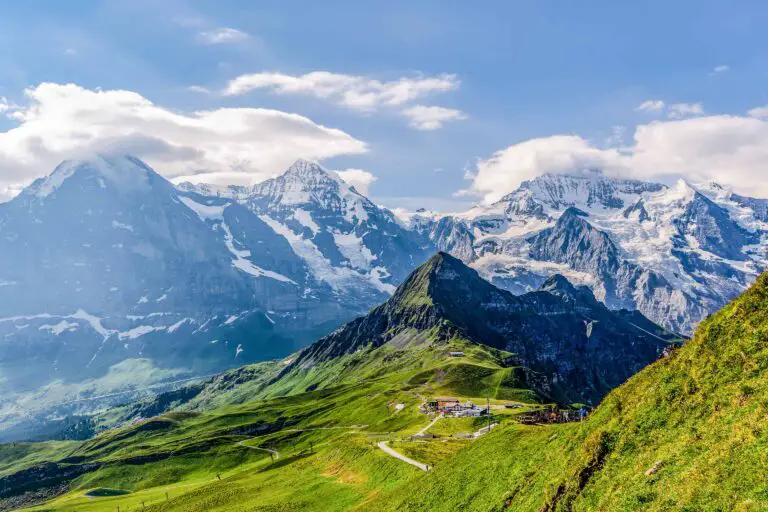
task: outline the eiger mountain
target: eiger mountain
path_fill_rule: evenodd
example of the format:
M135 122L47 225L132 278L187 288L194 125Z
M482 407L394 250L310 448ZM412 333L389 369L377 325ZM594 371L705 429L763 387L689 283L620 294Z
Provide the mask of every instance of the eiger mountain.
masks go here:
M285 371L309 371L314 367L343 356L373 350L388 344L400 348L433 342L446 343L453 339L462 339L514 354L515 364L528 369L530 386L541 396L564 403L584 402L597 403L607 393L648 364L656 360L677 336L664 330L636 311L612 311L596 300L588 287L575 287L560 275L552 276L539 290L516 296L489 283L458 259L442 252L434 256L410 275L387 302L373 309L368 315L354 320L302 351Z
M417 213L406 219L413 228L431 239L437 247L469 262L493 283L519 294L535 289L554 273L564 274L570 280L591 287L597 298L612 308L637 309L654 321L676 332L690 333L696 324L740 293L765 269L768 262L768 226L766 212L768 201L737 195L716 184L694 186L683 181L671 186L640 181L609 178L597 170L569 175L544 175L524 183L516 190L490 206L478 206L466 213L451 216Z

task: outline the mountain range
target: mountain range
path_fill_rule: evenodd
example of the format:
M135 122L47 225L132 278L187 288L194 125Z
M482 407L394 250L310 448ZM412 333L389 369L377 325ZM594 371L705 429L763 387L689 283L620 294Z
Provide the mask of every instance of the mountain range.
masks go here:
M743 197L713 184L697 187L681 182L674 186L610 178L597 171L542 176L526 183L494 204L476 207L464 214L444 215L424 211L397 215L363 196L333 172L301 159L281 175L251 187L218 187L185 183L174 186L138 159L122 155L101 155L88 160L65 162L0 207L0 250L6 256L0 274L0 427L14 437L30 422L88 412L164 389L160 385L288 354L385 301L416 267L440 249L464 261L489 282L511 292L504 301L559 283L548 282L556 273L591 290L591 296L612 310L636 310L670 331L688 334L698 322L746 288L766 265L767 200Z
M768 200L743 197L713 183L696 187L682 180L670 187L656 183L611 178L596 170L562 175L546 174L526 182L494 204L476 207L463 214L444 216L427 211L407 215L409 226L426 235L438 247L470 263L488 280L515 293L522 293L536 288L554 273L561 273L573 282L590 286L597 298L612 308L637 309L654 321L672 330L687 334L703 319L743 291L766 267L768 260L768 242L765 212Z

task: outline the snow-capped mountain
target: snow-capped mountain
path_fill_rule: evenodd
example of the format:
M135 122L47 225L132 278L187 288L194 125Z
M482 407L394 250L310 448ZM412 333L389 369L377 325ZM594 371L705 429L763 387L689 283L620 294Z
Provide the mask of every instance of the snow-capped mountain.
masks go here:
M569 175L544 175L524 183L516 190L490 206L478 206L464 214L438 218L424 213L409 216L408 223L432 240L435 245L470 263L491 281L516 293L522 293L537 288L552 274L561 273L574 281L591 286L597 297L611 307L637 309L656 322L679 332L689 333L695 324L742 291L768 264L768 227L766 216L768 201L735 195L716 184L694 186L682 181L671 187L656 183L610 178L596 170Z
M434 252L434 246L419 233L406 229L390 211L375 204L341 179L336 173L323 169L319 164L299 159L283 175L258 184L246 190L241 187L230 187L215 192L219 195L235 199L252 211L277 234L285 238L295 253L304 261L311 275L331 288L340 300L361 300L369 306L385 300L408 274ZM181 183L180 188L205 193L214 191L208 187Z
M83 396L74 385L88 380L91 395L192 375L285 355L366 310L372 303L338 300L336 290L317 278L286 238L250 209L234 200L179 190L139 160L126 156L102 156L87 160L61 163L50 176L37 180L12 201L0 205L0 333L0 396L9 401L22 392L34 397L34 405L64 402ZM0 421L25 416L30 412L4 400L0 404ZM148 374L118 379L115 372L128 360L150 362L133 366Z

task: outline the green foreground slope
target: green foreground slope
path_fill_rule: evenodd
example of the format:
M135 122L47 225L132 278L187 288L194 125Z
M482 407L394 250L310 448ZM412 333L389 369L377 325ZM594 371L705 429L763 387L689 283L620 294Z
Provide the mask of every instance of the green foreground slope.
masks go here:
M460 452L451 462L380 497L369 510L531 510L547 511L566 510L677 510L693 511L768 510L768 291L768 275L763 275L749 291L706 321L698 328L694 338L681 349L652 365L610 394L587 421L577 424L537 427L509 426L492 433Z
M384 453L376 444L382 440L391 443L397 450L431 465L444 463L473 441L463 436L480 429L488 420L484 418L443 419L438 422L441 437L417 442L408 439L433 421L418 409L427 397L448 394L478 402L518 399L532 402L539 399L525 384L525 373L508 364L510 354L459 339L436 340L421 332L410 346L389 345L340 357L305 372L290 373L277 381L279 387L249 388L257 400L204 412L178 410L102 433L84 442L24 444L0 448L0 476L0 493L4 486L22 483L14 492L14 498L0 501L0 509L49 500L33 510L125 510L139 508L150 510L345 510L370 503L379 493L389 491L418 475L421 471ZM503 422L537 404L512 411L500 409L493 422ZM450 357L450 351L463 351L464 357Z

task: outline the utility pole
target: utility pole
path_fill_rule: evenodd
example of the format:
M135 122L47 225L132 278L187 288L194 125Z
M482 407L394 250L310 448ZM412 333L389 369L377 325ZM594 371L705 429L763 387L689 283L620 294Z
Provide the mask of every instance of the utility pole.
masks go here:
M490 432L491 428L491 423L490 404L490 400L488 395L487 397L487 405L488 425L488 432Z

